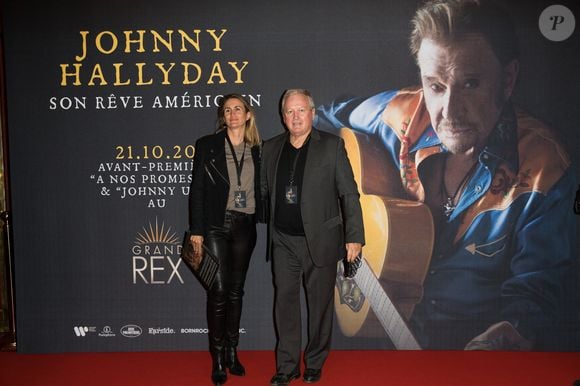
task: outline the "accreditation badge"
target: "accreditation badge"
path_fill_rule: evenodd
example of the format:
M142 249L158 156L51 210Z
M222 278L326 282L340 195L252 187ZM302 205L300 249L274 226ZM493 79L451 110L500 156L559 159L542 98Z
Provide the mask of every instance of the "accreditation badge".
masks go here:
M296 185L287 185L285 188L285 203L288 204L297 204L298 200L298 189Z
M246 208L246 191L240 190L236 191L234 191L234 202L235 208Z

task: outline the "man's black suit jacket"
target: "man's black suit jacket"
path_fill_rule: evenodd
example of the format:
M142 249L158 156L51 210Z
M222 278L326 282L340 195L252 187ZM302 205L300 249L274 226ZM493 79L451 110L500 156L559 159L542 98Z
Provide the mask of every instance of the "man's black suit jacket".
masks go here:
M303 184L299 201L305 234L310 253L316 267L334 264L346 256L345 243L360 243L364 245L364 232L361 207L359 200L359 194L350 163L346 153L343 139L333 134L312 129L304 171ZM281 152L285 142L289 140L289 133L287 132L266 141L263 146L260 184L263 198L268 198L269 216L269 234L271 235L274 219L276 203L276 173ZM271 257L271 237L268 243L268 257Z

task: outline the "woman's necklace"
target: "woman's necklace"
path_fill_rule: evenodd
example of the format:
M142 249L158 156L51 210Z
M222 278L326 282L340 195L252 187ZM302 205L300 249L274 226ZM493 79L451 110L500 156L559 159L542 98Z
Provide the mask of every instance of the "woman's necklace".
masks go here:
M443 213L446 218L449 218L452 213L455 209L457 205L459 197L466 186L469 179L475 170L477 162L474 163L466 173L455 191L452 195L448 193L445 182L446 168L447 164L447 160L445 158L442 172L441 183L441 193L444 199L442 206L443 210Z

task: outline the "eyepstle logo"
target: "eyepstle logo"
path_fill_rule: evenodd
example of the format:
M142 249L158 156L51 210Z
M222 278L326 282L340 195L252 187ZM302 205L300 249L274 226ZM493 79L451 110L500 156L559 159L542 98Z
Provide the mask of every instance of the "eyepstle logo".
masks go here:
M173 283L184 284L183 278L179 270L181 263L180 255L181 251L181 241L179 236L174 232L170 226L166 226L164 222L160 223L156 217L154 224L150 222L137 233L135 243L132 248L132 284L149 284L164 285Z

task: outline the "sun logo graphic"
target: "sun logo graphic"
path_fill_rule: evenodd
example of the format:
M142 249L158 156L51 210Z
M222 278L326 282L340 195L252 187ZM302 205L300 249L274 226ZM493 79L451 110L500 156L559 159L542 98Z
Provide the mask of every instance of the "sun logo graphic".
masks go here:
M154 222L143 227L137 234L132 250L132 280L133 284L161 285L168 284L173 282L183 284L184 282L179 270L181 263L180 255L181 249L181 241L177 234L172 230L171 226L167 226L156 218Z

